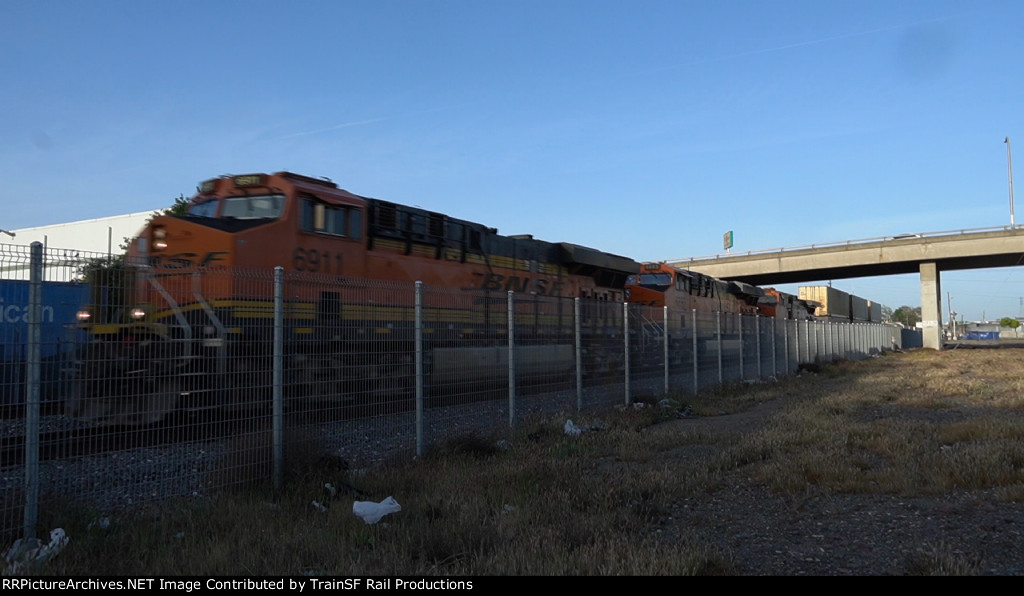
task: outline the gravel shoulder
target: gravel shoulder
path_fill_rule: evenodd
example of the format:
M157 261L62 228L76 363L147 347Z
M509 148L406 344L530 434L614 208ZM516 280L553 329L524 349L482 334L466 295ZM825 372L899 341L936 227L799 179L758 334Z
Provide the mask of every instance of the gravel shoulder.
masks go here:
M911 497L886 494L840 494L815 487L801 494L778 494L750 476L749 466L730 471L710 492L674 502L661 521L658 532L664 539L707 545L729 561L730 575L826 576L863 575L917 575L937 572L949 575L1024 575L1024 504L999 501L993 491L957 491L950 494ZM706 444L691 445L664 454L674 466L685 466L710 449L761 429L783 406L783 400L774 400L737 414L677 420L655 426L653 432L699 432L709 437Z

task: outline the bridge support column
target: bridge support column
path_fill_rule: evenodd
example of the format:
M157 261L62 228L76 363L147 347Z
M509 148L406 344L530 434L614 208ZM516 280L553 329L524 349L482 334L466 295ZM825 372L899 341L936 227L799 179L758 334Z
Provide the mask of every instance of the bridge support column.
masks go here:
M923 347L932 349L941 350L943 346L941 310L940 274L936 262L922 262L920 266L922 312L922 331Z

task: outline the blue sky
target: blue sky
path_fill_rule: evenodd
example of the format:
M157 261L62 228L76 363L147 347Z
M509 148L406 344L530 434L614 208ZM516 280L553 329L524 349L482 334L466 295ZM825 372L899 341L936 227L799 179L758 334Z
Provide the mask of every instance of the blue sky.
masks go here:
M1018 1L808 1L398 0L145 2L141 1L0 1L0 174L5 192L0 228L13 229L161 208L216 174L286 170L330 178L351 192L414 205L547 240L575 242L644 261L720 253L724 231L733 230L738 251L910 233L1009 225L1006 136L1024 149L1023 7ZM943 273L942 291L968 320L1024 315L1024 268ZM921 304L916 276L835 281L843 289L890 306Z

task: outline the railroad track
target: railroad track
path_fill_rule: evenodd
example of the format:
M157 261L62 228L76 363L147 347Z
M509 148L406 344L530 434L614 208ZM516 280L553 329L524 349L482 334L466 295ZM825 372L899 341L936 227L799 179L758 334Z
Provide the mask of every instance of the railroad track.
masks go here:
M212 409L195 412L177 412L161 422L143 426L114 426L92 427L80 425L41 432L38 441L38 461L57 460L198 441L214 441L228 437L272 429L270 411L239 417L237 412ZM338 423L382 416L392 416L415 409L414 394L409 391L392 395L389 400L365 401L338 406L315 407L286 413L286 428L327 423ZM26 445L23 409L8 411L4 421L14 423L4 436L0 436L0 468L25 465ZM479 391L468 401L475 403L507 399L507 389L500 388ZM428 409L448 407L434 396L426 398ZM519 390L523 396L539 392L537 386ZM66 419L52 416L57 425L73 423ZM52 428L56 424L43 418L42 428ZM48 411L44 414L54 415L55 411Z
M185 441L215 440L239 431L242 425L251 421L228 420L220 416L209 415L199 419L192 417L187 420L184 414L169 418L166 422L140 427L81 427L41 433L38 440L38 457L40 461L63 459L120 451L174 444ZM0 467L19 466L25 463L26 443L24 434L0 437Z

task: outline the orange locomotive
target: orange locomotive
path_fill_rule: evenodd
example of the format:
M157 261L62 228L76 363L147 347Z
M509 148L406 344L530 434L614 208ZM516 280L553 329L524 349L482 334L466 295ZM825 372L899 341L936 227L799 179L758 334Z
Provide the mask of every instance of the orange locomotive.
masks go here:
M185 217L154 217L135 245L137 255L148 256L156 269L167 272L211 265L264 268L282 265L288 270L358 278L406 282L419 281L437 287L527 291L538 295L616 298L628 268L637 265L632 260L565 243L555 244L538 241L528 236L499 236L496 229L424 210L355 195L326 180L282 172L216 178L203 182ZM587 261L590 254L614 261L611 271Z
M758 313L757 303L763 292L760 288L740 282L721 280L693 271L679 269L661 262L643 263L641 273L628 276L625 286L627 301L655 307L668 306L671 311L686 312L691 311L733 313L754 315Z
M303 320L290 331L297 335L287 364L290 386L314 391L313 382L336 381L344 385L346 376L408 376L408 346L400 342L386 355L366 342L366 334L410 325L413 294L392 292L372 307L342 284L324 281L337 278L423 283L427 287L463 290L460 305L479 312L481 303L502 302L510 291L533 297L537 303L575 297L622 303L626 277L640 268L634 260L569 243L550 243L524 236L501 236L496 229L426 210L356 195L327 180L282 172L220 177L203 182L184 216L154 216L130 246L128 262L140 264L120 319L103 316L113 311L96 306L79 317L93 339L82 357L67 410L71 416L105 424L157 422L174 410L224 407L225 401L251 401L251 391L226 399L227 379L233 371L262 386L271 369L266 346L272 286L237 273L241 271L267 271L280 264L288 274L321 278L319 283L294 283L289 288L286 317ZM488 333L487 321L475 315L460 317L460 338Z
M758 300L758 307L760 314L778 319L801 320L816 320L815 309L821 304L815 301L803 299L797 296L780 291L774 288L764 288L764 295Z
M625 288L627 301L636 305L637 316L630 318L636 325L634 346L637 351L654 350L655 355L664 348L664 315L670 314L674 331L670 333L670 343L675 342L676 346L670 349L673 366L690 366L694 342L700 346L700 352L710 354L720 351L731 356L739 351L744 341L742 315L753 317L758 314L757 302L763 295L761 288L740 282L720 280L698 272L680 269L662 262L649 262L642 265L640 272L627 278ZM638 355L632 359L641 366L645 363L657 363L658 359Z

